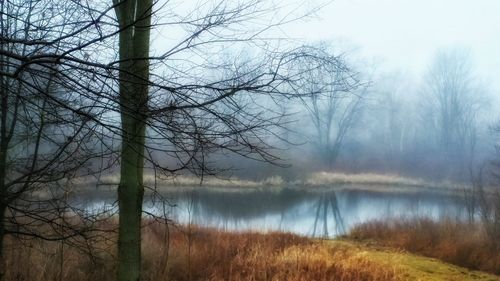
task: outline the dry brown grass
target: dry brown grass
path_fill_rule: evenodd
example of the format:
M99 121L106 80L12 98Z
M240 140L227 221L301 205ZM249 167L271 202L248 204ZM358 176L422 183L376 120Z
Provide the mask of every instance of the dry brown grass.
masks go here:
M471 269L484 271L496 274L500 274L500 250L497 245L496 241L492 241L485 232L481 224L475 224L461 223L450 220L445 220L438 222L428 219L422 218L411 220L397 220L389 222L380 222L376 221L362 224L354 228L351 232L348 237L353 239L373 242L379 245L401 249L414 253L430 257L437 258L444 261Z
M359 254L356 250L341 246L331 247L326 247L320 243L291 234L277 233L262 234L258 233L231 233L200 229L193 229L191 234L175 231L171 238L171 245L173 254L169 259L169 263L166 271L171 280L288 280L292 281L311 280L397 280L395 270L389 267L383 267ZM153 253L156 245L149 240L145 245L146 253ZM145 254L152 259L148 262L153 262L158 259L151 254ZM161 280L156 276L150 276L150 280ZM150 232L162 233L153 227Z
M257 181L241 179L236 177L221 178L212 176L203 177L202 186L206 187L235 188L250 188L273 187L280 187L286 184L282 177L276 175ZM194 187L199 188L201 179L199 177L186 175L179 175L174 177L162 178L155 178L155 175L147 174L144 177L144 182L151 186L157 185L162 188L175 187L185 187L192 188ZM119 182L119 175L114 174L102 177L101 181L107 185L117 186ZM90 182L94 181L90 178L78 178L74 183L79 186L88 186Z
M393 185L416 186L423 186L436 185L422 179L408 178L392 174L385 174L363 173L352 174L335 172L317 172L311 174L304 180L304 184L313 186L318 185L341 184L355 184L378 185Z
M379 190L382 186L391 187L429 187L450 190L462 189L465 187L459 184L445 181L437 182L433 182L419 178L404 177L396 174L358 173L347 173L322 171L309 174L302 179L291 181L287 181L278 175L273 176L260 180L251 180L234 177L225 178L221 178L210 176L204 177L201 186L210 188L235 189L249 189L272 188L277 189L285 187L293 187L297 188L308 187L322 187L336 185L347 185L345 184L359 185L372 190ZM143 177L146 184L153 186L157 186L163 190L182 187L187 189L200 188L200 178L194 176L184 175L178 175L174 177L164 178L156 178L151 174L147 174ZM118 175L113 174L104 176L100 179L104 184L114 188L118 185L119 179ZM74 180L74 184L84 190L90 186L93 187L95 184L91 178L80 178Z
M279 280L302 281L315 280L401 280L399 271L394 267L380 264L370 259L358 249L339 243L333 244L314 241L291 234L277 233L262 234L256 233L227 233L209 229L191 228L170 229L169 243L165 243L165 226L160 224L153 224L144 228L143 245L143 280ZM32 281L45 280L114 280L114 252L96 251L94 260L76 249L66 248L63 254L64 261L61 265L60 243L33 241L27 245L20 245L14 240L8 238L9 248L6 259L7 271L6 280ZM111 242L109 249L115 249ZM100 247L107 246L101 243Z

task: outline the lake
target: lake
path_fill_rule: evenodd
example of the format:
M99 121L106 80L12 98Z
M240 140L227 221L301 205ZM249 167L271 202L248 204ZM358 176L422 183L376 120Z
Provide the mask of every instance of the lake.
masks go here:
M232 190L228 188L213 189L209 188L191 189L181 188L177 191L166 191L156 196L148 195L143 207L146 213L157 215L165 215L176 222L184 224L188 223L232 231L254 230L259 231L284 231L312 237L334 237L347 232L355 225L374 220L386 220L404 218L429 217L437 220L444 218L466 218L466 204L460 197L449 192L443 192L422 188L398 188L394 190L385 187L382 191L372 191L354 186L340 186L318 189L297 188ZM116 209L115 192L108 191L77 197L73 202L89 210Z

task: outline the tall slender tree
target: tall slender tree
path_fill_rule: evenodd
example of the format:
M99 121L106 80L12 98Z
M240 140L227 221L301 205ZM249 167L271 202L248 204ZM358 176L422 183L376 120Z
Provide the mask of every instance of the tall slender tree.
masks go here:
M114 0L116 14L119 24L120 31L119 36L119 57L120 61L119 86L119 97L122 135L120 181L118 189L119 219L118 253L119 257L118 270L118 280L139 280L140 274L141 252L141 223L144 189L143 176L147 111L149 91L149 61L151 22L153 4L152 0L120 1Z

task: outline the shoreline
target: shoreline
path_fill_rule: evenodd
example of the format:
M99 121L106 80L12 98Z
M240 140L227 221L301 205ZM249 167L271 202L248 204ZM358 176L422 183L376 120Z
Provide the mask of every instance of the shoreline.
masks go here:
M286 181L279 176L273 176L259 181L245 180L237 178L230 178L224 179L212 177L207 177L201 183L199 178L188 176L177 176L173 178L165 179L155 179L150 175L145 176L145 185L149 191L154 190L158 192L191 191L199 189L232 192L243 192L269 190L278 192L284 189L303 190L310 191L345 190L345 189L372 192L419 192L423 191L438 192L445 192L455 194L466 191L470 189L469 185L453 183L448 181L435 182L417 178L410 178L387 174L362 173L354 174L323 172L318 172L306 176L304 180ZM77 192L82 192L93 190L107 190L111 191L116 190L119 182L118 177L113 175L102 178L100 183L89 181L85 179L78 179L74 180L74 186ZM485 187L486 190L494 190L496 187Z

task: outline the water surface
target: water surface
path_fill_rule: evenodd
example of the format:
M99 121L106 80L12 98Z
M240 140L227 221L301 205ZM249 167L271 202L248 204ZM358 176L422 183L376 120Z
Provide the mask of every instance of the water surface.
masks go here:
M146 213L165 216L179 223L193 223L198 225L233 231L253 230L260 231L285 231L313 237L333 237L345 233L358 224L374 220L390 220L396 218L430 217L437 220L444 218L465 218L465 203L459 196L427 189L409 188L405 191L401 188L391 191L370 191L355 187L338 186L316 190L295 188L248 190L209 189L205 188L190 190L162 192L160 201L157 197L147 197L144 207ZM114 192L108 192L79 197L78 204L83 204L90 209L108 208L116 210L116 202Z

